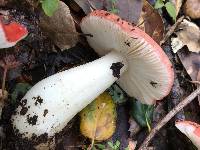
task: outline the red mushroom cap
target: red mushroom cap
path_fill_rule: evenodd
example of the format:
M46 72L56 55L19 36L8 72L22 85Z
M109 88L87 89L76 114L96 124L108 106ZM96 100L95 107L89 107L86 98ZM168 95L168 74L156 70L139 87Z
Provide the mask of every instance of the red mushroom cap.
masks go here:
M148 35L143 31L137 27L123 20L118 16L102 10L96 10L91 13L83 19L81 23L81 27L82 31L86 34L91 34L93 37L86 37L90 45L98 54L103 55L107 54L109 52L114 50L119 52L127 58L129 64L127 72L124 73L118 81L121 87L126 91L129 96L133 96L139 100L143 103L150 104L154 104L156 100L160 100L167 95L170 91L173 84L174 78L174 74L173 70L172 65L168 58L160 46Z
M189 121L179 121L177 122L176 122L175 126L190 139L197 148L200 149L200 125L196 123Z
M2 21L2 17L0 17L0 48L6 48L14 46L17 42L26 37L28 33L27 28L22 25L18 23L13 21L8 24L6 24Z

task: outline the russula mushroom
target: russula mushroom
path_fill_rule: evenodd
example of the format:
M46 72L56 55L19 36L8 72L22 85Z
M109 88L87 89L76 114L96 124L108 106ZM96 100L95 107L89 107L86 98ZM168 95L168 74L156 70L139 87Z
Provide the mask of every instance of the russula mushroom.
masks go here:
M184 134L189 138L198 149L200 149L200 125L196 123L189 121L180 121L176 122L175 126Z
M172 66L168 58L157 43L153 41L150 37L141 30L122 20L117 16L101 10L96 10L82 20L81 24L81 28L84 33L93 35L87 38L88 42L95 51L104 56L94 61L53 75L41 81L31 88L23 98L15 113L12 117L13 126L22 137L30 139L33 137L44 135L51 137L62 130L73 117L109 87L117 80L121 86L130 96L134 96L143 103L154 104L156 100L160 100L169 93L173 82L173 71Z
M6 22L2 16L0 16L0 48L8 48L13 46L19 41L26 37L28 33L27 28L22 25L18 23L13 21L8 23Z

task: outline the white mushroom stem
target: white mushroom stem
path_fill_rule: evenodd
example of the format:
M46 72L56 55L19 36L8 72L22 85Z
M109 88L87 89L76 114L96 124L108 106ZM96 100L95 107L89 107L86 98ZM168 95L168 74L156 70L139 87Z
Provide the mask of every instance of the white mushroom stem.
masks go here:
M24 137L30 138L34 134L37 136L47 133L48 137L53 136L57 133L61 131L74 116L91 102L109 87L119 78L113 76L113 71L110 67L114 64L120 62L124 65L120 70L120 75L127 70L127 64L126 60L122 55L117 52L111 52L105 56L98 59L92 62L73 68L69 70L58 73L43 80L36 84L24 97L21 102L22 103L17 109L17 113L12 116L13 125L15 129L18 129L19 133Z

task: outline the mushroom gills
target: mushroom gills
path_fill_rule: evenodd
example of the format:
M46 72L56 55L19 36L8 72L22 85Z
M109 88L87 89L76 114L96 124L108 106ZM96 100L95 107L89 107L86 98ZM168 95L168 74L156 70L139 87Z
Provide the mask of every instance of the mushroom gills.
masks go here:
M74 116L108 88L119 78L113 74L118 73L119 77L122 73L126 71L128 66L125 58L118 52L111 52L105 56L98 59L94 61L81 66L76 67L69 70L64 71L51 76L41 81L31 88L23 98L22 97L21 103L16 110L16 115L15 113L12 117L13 128L21 134L23 138L31 139L33 135L38 137L43 134L48 134L48 137L52 137L57 133L61 131Z

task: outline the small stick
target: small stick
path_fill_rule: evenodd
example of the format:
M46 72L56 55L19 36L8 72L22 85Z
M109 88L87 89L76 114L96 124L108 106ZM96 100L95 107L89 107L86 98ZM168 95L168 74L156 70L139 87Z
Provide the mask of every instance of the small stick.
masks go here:
M95 10L97 10L97 8L92 4L90 0L87 0L90 6L89 5L91 12Z
M152 129L150 133L141 145L138 150L146 150L146 149L149 144L149 143L151 140L155 135L169 120L176 115L176 113L180 111L182 109L188 104L193 101L195 97L197 97L200 93L200 88L198 88L187 97L182 101L174 108L156 125L155 128Z
M200 81L188 81L191 83L195 84L200 85Z
M165 36L161 42L160 41L160 45L164 44L169 37L173 34L178 25L182 22L185 17L186 16L183 16L179 18L176 23L172 26L171 27L165 35Z

